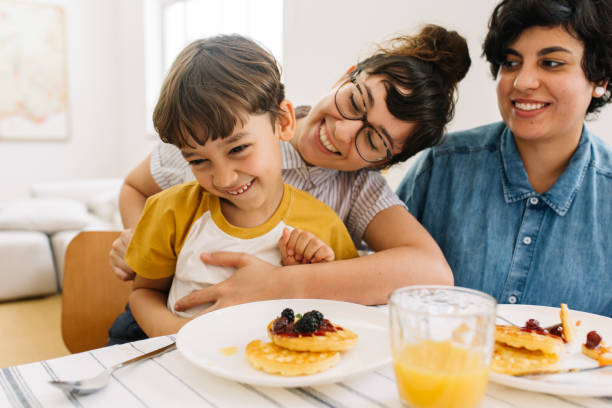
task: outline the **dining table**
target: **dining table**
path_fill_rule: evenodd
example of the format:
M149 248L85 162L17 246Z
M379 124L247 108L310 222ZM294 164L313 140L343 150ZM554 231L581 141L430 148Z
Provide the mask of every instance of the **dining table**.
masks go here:
M110 346L47 360L0 369L0 407L47 407L51 408L72 407L315 407L401 407L391 363L367 372L329 384L301 387L267 387L251 385L222 378L191 362L177 349L117 370L113 373L108 386L92 394L80 395L63 391L50 384L50 380L87 378L93 376L106 368L172 343L177 336L169 335L118 345ZM573 407L612 408L612 397L577 397L531 392L502 385L489 381L481 408L524 408Z

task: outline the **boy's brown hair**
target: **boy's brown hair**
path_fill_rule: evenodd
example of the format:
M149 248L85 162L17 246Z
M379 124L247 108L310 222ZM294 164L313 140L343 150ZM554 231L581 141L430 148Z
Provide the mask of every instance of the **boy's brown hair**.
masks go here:
M281 82L280 70L276 60L270 53L253 41L240 35L219 35L214 37L193 41L176 58L164 82L153 115L154 126L163 141L179 147L190 146L190 139L203 146L209 139L214 140L230 136L239 121L242 126L248 115L270 113L273 124L279 115L279 107L284 98L284 86Z

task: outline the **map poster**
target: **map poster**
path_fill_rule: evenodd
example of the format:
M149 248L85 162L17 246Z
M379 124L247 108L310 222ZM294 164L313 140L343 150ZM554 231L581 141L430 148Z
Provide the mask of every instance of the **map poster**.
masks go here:
M65 23L64 8L53 5L45 5L15 0L0 0L0 140L31 141L47 141L66 140L68 136L68 101L67 94Z

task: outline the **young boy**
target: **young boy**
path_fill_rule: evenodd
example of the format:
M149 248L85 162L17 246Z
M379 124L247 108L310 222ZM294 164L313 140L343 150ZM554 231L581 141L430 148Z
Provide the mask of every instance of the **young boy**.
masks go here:
M293 263L301 259L314 262L355 257L357 252L343 223L333 210L307 193L284 184L281 175L281 161L280 140L289 140L293 135L295 120L292 104L284 98L284 90L276 62L270 54L248 39L235 36L219 36L194 42L178 55L164 83L154 114L154 124L162 140L178 147L194 173L196 181L171 188L150 198L136 228L126 255L126 261L137 274L130 300L133 315L148 337L174 333L191 317L203 310L207 305L181 312L174 312L174 302L191 292L226 279L234 271L225 267L206 265L199 259L202 252L227 251L248 252L274 264ZM286 246L290 235L292 240L301 241L299 253L288 253Z

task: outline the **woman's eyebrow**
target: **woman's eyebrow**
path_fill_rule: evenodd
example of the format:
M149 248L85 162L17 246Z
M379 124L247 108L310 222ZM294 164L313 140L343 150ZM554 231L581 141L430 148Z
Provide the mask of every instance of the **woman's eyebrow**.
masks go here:
M542 56L553 53L558 52L563 52L571 54L574 54L569 49L559 46L550 46L552 47L547 47L540 50L537 53L538 56ZM507 54L513 55L518 57L522 57L522 54L516 50L511 48L507 48L504 53Z
M384 126L379 126L380 130L384 135L387 139L388 142L390 146L390 149L393 150L394 144L393 140L388 132Z
M366 82L362 82L363 87L365 90L366 94L366 98L368 102L368 103L372 108L374 105L374 99L372 95L372 93L370 89L365 83Z
M570 50L560 46L552 46L550 47L546 47L539 51L537 55L540 56L546 55L552 53L559 52L563 52L571 54L573 54Z
M522 57L522 54L517 51L516 50L511 48L507 48L504 53L504 55L510 54L518 57Z
M374 107L375 103L370 87L369 87L364 83L362 83L365 90L366 96L366 98L371 108ZM381 125L380 127L379 125L380 132L386 137L391 149L395 146L394 145L393 140L388 132L385 127ZM373 126L375 125L370 125Z

